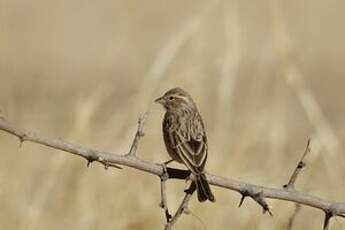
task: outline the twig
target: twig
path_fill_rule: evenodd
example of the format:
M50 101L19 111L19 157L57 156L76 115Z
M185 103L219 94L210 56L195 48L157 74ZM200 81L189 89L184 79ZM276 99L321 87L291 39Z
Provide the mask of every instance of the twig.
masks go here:
M144 132L143 130L145 121L148 115L147 111L146 113L139 117L138 122L138 126L137 131L134 138L132 145L129 152L126 156L131 157L136 157L136 154L138 146L140 139L140 138L144 136Z
M296 191L295 188L295 183L301 171L306 165L305 159L308 154L311 150L310 145L311 141L310 138L309 138L304 152L293 173L290 178L288 183L283 186L284 189L291 191ZM295 219L297 215L301 208L301 204L297 203L295 205L295 210L292 216L290 217L289 222L287 228L287 230L291 230Z
M301 205L297 203L295 204L295 208L294 212L290 218L287 226L287 230L292 230L292 227L294 223L295 219L297 215L301 209Z
M196 189L195 183L193 181L190 186L185 192L185 196L176 212L172 218L165 226L164 230L171 230L173 226L177 221L183 213L188 213L188 204L192 195Z
M164 173L163 174L160 178L161 197L160 207L163 209L165 214L167 223L169 223L170 220L172 216L170 214L168 208L167 202L166 187L166 181L169 177L168 173L167 172L166 166L167 165L163 164Z
M188 204L190 199L192 195L193 194L188 194L186 193L183 200L180 205L174 216L172 217L171 221L167 223L164 229L167 230L168 230L172 229L173 225L177 222L178 218L183 214L188 207Z
M326 211L325 214L323 229L324 230L329 230L330 228L330 221L333 216L332 212Z
M311 149L310 148L310 139L308 139L307 145L305 150L293 173L290 178L288 184L286 184L282 187L289 190L295 190L295 183L299 174L301 171L306 165L305 159L308 153L310 153Z
M136 157L129 157L125 155L115 154L107 152L95 150L81 145L71 143L60 139L48 138L33 132L25 131L8 122L4 119L0 119L0 130L2 130L24 140L47 146L77 155L90 161L97 161L110 167L114 167L118 165L126 166L155 175L160 177L164 174L164 170L162 166L157 164L142 160ZM251 194L260 194L260 198L268 198L289 201L312 207L332 214L328 219L335 216L345 216L345 203L331 201L307 194L302 192L268 187L243 182L210 174L207 174L208 181L212 185L239 192L242 194L246 189L251 191ZM167 168L168 178L185 179L189 177L190 171L171 168ZM329 219L326 226L328 226ZM190 197L185 198L189 199Z

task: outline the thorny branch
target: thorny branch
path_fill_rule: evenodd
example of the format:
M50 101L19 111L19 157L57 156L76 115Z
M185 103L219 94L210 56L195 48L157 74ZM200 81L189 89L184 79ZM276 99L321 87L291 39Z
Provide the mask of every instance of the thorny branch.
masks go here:
M19 128L0 117L0 130L11 134L18 137L21 142L28 141L64 151L86 159L89 163L96 161L102 164L106 167L112 167L119 168L119 165L130 167L141 171L155 175L161 178L165 176L170 179L184 179L189 178L190 172L186 170L177 169L167 167L165 171L163 166L140 159L134 155L127 154L121 155L92 149L81 145L68 142L59 138L49 138L34 132L26 131ZM263 207L264 211L270 211L265 199L275 199L288 201L322 210L325 214L324 226L323 230L329 230L330 226L330 219L336 216L345 217L345 203L331 201L294 190L288 189L281 189L252 184L214 175L208 173L207 177L210 184L215 186L239 192L244 197L250 196ZM166 226L172 226L186 209L193 192L188 193L188 189L185 197L179 208ZM143 122L139 122L138 129L141 134L135 137L133 142L139 142L142 131ZM136 152L138 143L132 143L134 149Z

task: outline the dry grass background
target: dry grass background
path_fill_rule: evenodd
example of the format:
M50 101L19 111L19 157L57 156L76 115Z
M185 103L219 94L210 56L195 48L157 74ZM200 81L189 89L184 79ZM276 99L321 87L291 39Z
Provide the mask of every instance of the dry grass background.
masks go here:
M198 104L208 129L210 152L207 168L209 172L244 181L278 187L285 183L304 149L307 138L312 137L312 153L309 157L309 165L298 181L298 189L332 200L344 201L345 183L344 139L345 135L344 68L345 55L344 2L335 0L323 1L319 0L211 1L132 1L111 0L93 1L72 0L48 1L0 0L0 107L8 119L24 129L35 130L53 137L60 137L95 148L121 153L128 151L136 126L136 119L140 113L149 110L150 116L146 126L146 135L139 147L141 158L156 162L167 160L161 136L162 109L151 101L171 87L180 86L190 91ZM41 229L162 229L164 222L163 212L159 208L159 179L130 169L105 171L100 165L94 164L87 170L85 161L71 155L26 142L21 149L17 139L0 132L0 229ZM251 229L256 230L285 229L295 206L290 202L269 201L273 207L274 217L264 216L258 206L248 199L242 209L237 208L240 196L232 192L214 188L217 204L200 204L194 199L190 206L193 215L183 216L175 229L203 229L202 224L194 215L202 219L208 229ZM294 229L321 229L323 212L304 207L297 217ZM176 207L182 197L183 181L170 181L168 195L170 207ZM334 220L333 229L345 229L345 220Z

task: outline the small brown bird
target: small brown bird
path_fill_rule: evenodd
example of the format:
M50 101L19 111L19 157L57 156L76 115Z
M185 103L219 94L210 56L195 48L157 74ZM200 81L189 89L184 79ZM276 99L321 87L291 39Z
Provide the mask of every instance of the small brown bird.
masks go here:
M185 91L179 88L173 88L165 93L163 96L155 100L155 102L160 103L165 108L166 112L163 121L163 135L167 151L172 159L173 160L183 164L188 168L195 177L198 196L198 200L201 202L208 200L214 202L215 200L204 173L204 169L208 154L207 138L203 122L195 103L189 94Z

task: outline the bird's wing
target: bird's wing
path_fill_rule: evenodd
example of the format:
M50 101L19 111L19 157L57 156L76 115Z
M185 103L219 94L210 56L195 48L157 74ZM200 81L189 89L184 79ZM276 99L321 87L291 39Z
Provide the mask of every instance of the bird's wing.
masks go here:
M179 156L182 161L191 172L195 174L198 174L202 172L207 158L207 144L205 132L201 131L196 135L187 135L187 137L175 130L172 134L174 140L176 144L176 152Z

